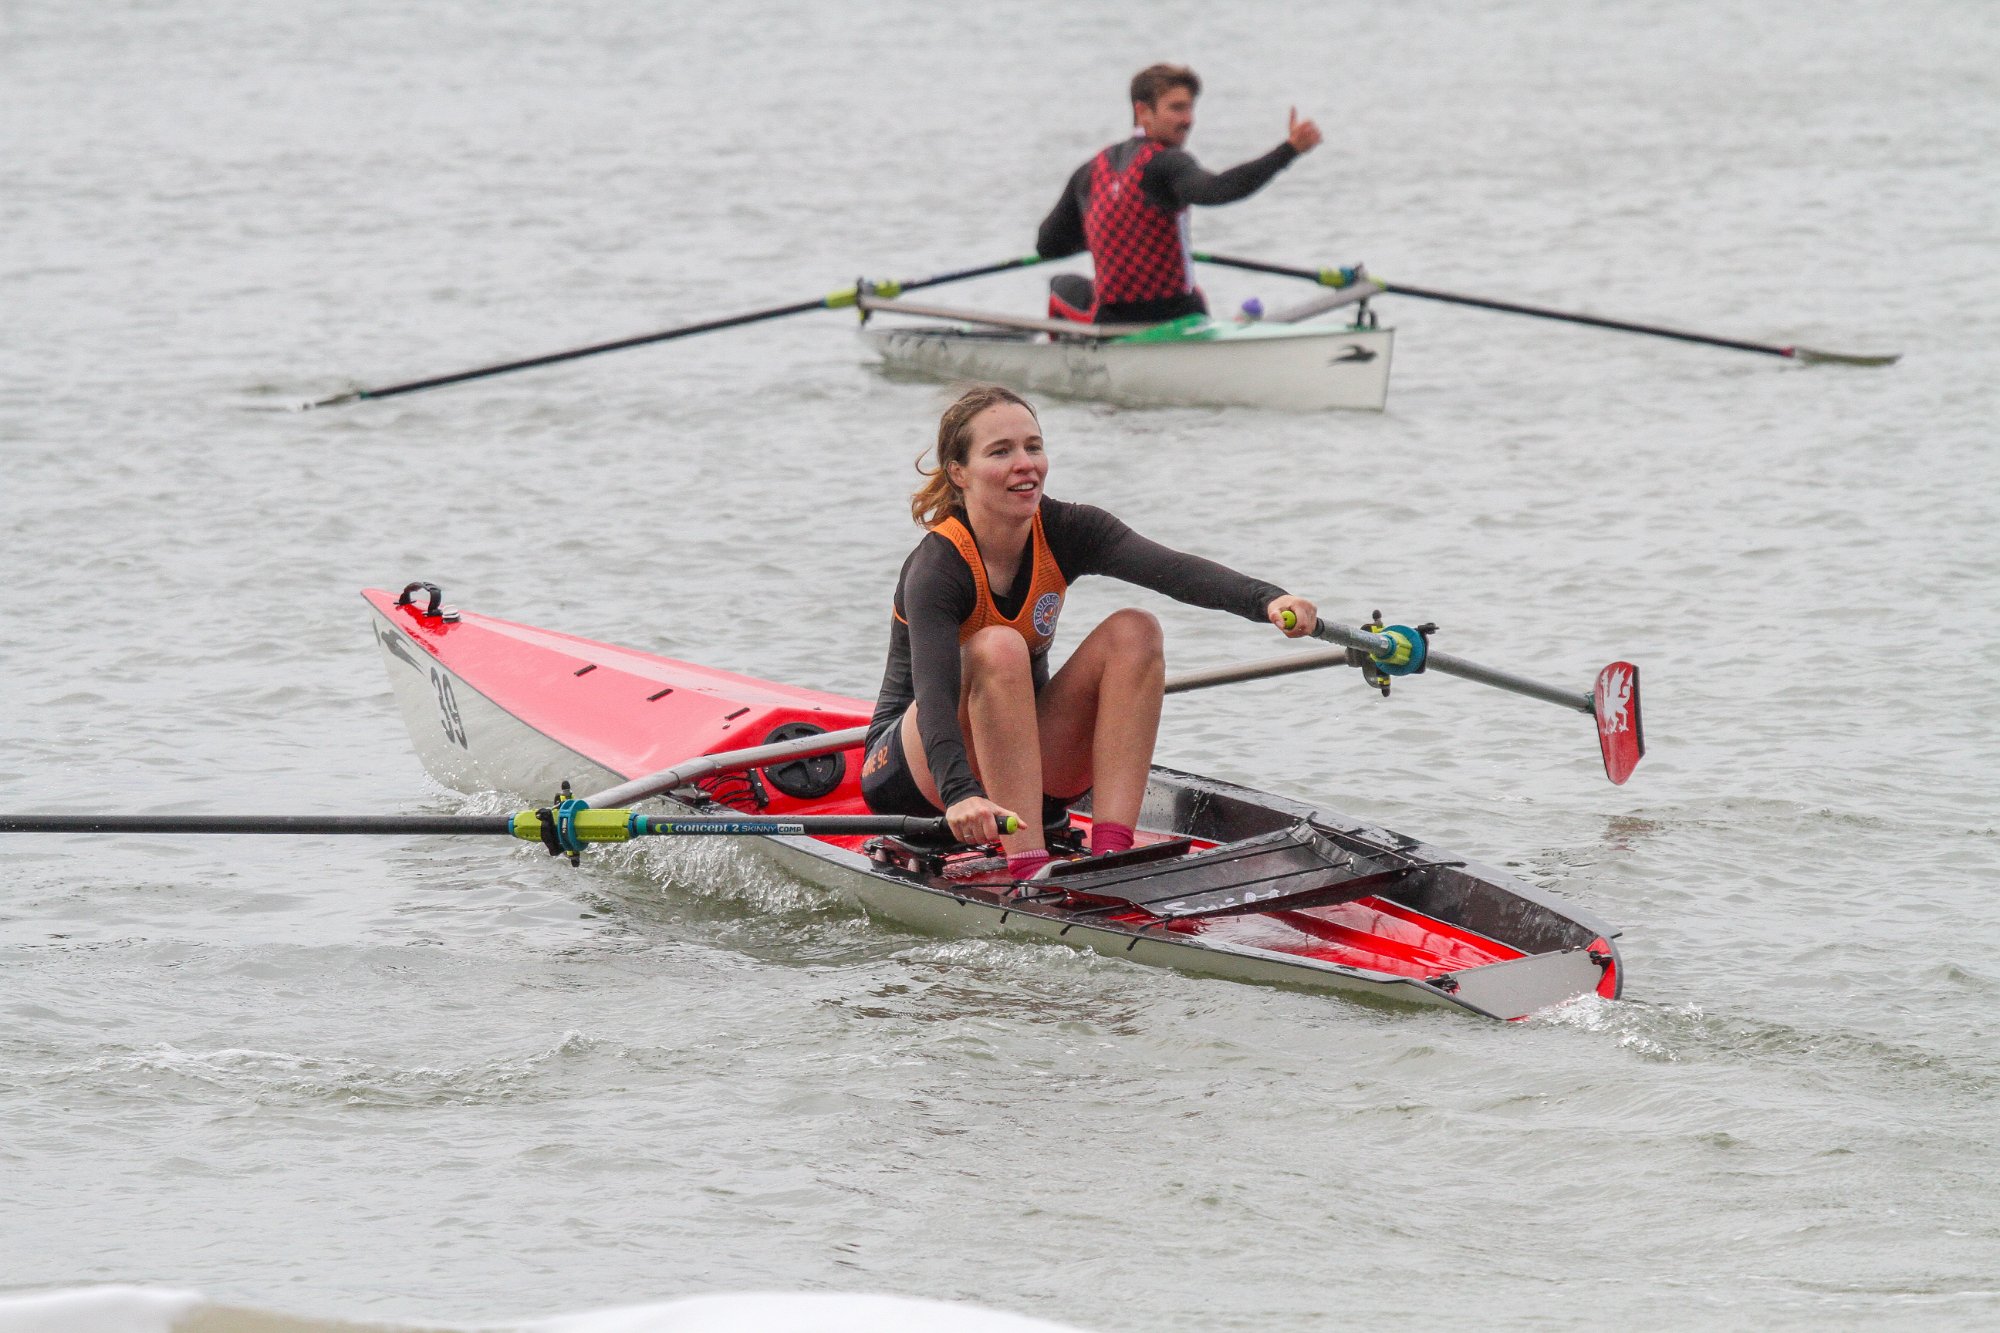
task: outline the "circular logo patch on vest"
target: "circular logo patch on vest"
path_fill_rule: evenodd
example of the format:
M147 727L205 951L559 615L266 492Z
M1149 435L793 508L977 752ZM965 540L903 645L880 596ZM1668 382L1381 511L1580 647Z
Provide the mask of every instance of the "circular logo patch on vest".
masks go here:
M1059 615L1062 599L1061 594L1049 592L1038 598L1033 608L1032 623L1037 634L1044 637L1052 635Z

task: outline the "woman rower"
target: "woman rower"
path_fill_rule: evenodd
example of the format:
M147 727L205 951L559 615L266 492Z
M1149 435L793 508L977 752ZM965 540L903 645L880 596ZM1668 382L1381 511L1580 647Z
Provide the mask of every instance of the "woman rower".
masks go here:
M910 502L913 519L928 531L904 564L895 593L889 658L866 746L861 788L868 807L879 813L945 816L955 837L966 843L1001 842L1014 880L1031 879L1049 860L1042 820L1093 789L1090 852L1101 855L1131 847L1151 764L1163 696L1164 660L1161 628L1152 614L1135 608L1117 610L1088 634L1053 677L1046 660L1068 585L1086 574L1107 574L1192 604L1268 621L1293 638L1307 634L1318 620L1312 603L1212 562L1149 542L1103 509L1046 498L1043 488L1049 465L1037 416L1024 398L1001 386L970 388L942 413L933 468ZM1001 837L1001 818L1019 818L1019 830Z

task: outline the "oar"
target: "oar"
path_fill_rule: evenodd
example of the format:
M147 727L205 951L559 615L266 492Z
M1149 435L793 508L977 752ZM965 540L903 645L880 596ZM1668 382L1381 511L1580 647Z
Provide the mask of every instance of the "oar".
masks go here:
M491 816L256 816L36 814L0 815L0 833L367 835L505 835L527 841L549 842L552 829L561 851L581 850L579 844L626 841L647 837L714 836L829 836L892 835L925 843L953 840L945 819L900 816L662 817L620 809L582 808L582 802L564 801L552 807Z
M630 805L706 778L778 762L800 760L862 747L866 740L866 728L853 728L694 758L584 798L585 805L611 807ZM1189 672L1169 678L1163 685L1168 694L1354 663L1348 651L1293 654L1279 658ZM1596 716L1597 708L1592 696L1562 690L1498 672L1437 652L1428 656L1442 670L1538 697ZM1600 672L1598 689L1605 690L1607 677L1617 668L1629 673L1631 755L1614 760L1611 740L1604 741L1607 774L1622 784L1643 751L1638 722L1637 668L1617 662ZM1379 669L1394 672L1398 641L1366 631L1350 631L1321 622L1316 637L1381 658Z
M1366 654L1375 668L1388 676L1416 674L1431 670L1476 681L1594 717L1606 774L1615 785L1624 783L1644 754L1638 667L1625 661L1613 662L1599 670L1591 692L1565 689L1430 649L1426 631L1436 628L1374 625L1367 629L1352 629L1318 619L1311 636ZM1287 627L1296 622L1287 611Z
M621 807L711 776L857 748L866 742L866 728L852 728L695 758L582 799L565 799L549 807L491 816L275 816L0 814L0 833L388 835L503 835L544 844L552 852L576 856L588 843L671 836L896 836L915 842L951 842L945 819L902 816L664 817L641 814ZM1615 662L1601 671L1593 695L1567 691L1430 650L1423 633L1400 626L1385 627L1383 634L1319 622L1313 636L1342 646L1342 651L1307 653L1181 674L1164 682L1167 694L1354 663L1350 649L1365 653L1380 670L1396 675L1434 669L1538 698L1597 717L1607 774L1615 784L1624 782L1643 753L1636 666Z
M871 313L893 313L925 318L967 322L1022 331L1048 333L1064 338L1106 341L1149 332L1159 326L1150 323L1110 324L1085 324L1070 320L1043 319L881 299L864 294L857 298L858 306Z
M590 806L627 806L706 778L780 762L811 758L861 747L866 742L867 728L820 733L771 744L705 755L635 779L583 799ZM1344 663L1349 660L1345 653L1312 653L1269 661L1186 673L1166 680L1163 690L1170 694L1245 680L1256 679Z
M1824 362L1873 366L1894 364L1901 353L1881 355L1846 354L1796 346L1764 344L1545 308L1453 293L1386 280L1369 271L1364 278L1382 287L1387 294L1408 296L1448 303L1793 359L1803 362ZM1307 269L1207 253L1194 254L1196 261L1244 270L1298 278L1337 288L1355 282L1358 270L1333 268Z
M812 300L699 322L656 332L398 384L353 391L302 404L300 410L341 405L364 400L374 400L557 363L608 352L825 309L851 308L862 294L857 284ZM869 294L890 299L904 292L1007 271L1041 262L1040 255L1031 255L906 282L876 282L867 284Z
M1294 652L1285 656L1185 673L1166 681L1164 692L1170 694L1221 685L1268 678L1334 666L1358 664L1348 651Z

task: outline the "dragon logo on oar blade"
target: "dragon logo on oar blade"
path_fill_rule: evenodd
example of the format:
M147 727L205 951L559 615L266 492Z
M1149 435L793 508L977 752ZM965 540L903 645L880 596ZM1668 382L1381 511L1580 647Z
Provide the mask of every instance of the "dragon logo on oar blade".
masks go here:
M1616 662L1604 667L1596 679L1592 709L1598 732L1607 775L1614 784L1622 784L1644 754L1644 744L1640 710L1638 667L1627 662Z
M1597 713L1600 731L1606 735L1630 730L1630 708L1632 696L1632 678L1629 672L1614 666L1599 686L1597 693L1598 708Z

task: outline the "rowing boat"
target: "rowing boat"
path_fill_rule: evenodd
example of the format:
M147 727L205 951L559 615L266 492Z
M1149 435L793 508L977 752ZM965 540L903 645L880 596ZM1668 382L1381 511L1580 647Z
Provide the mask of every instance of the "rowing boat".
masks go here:
M1092 325L955 310L864 297L858 303L871 314L891 313L952 322L944 324L885 323L870 317L860 335L886 370L951 381L976 380L999 382L1022 391L1133 406L1244 406L1296 411L1336 409L1381 410L1386 402L1394 330L1361 324L1240 322L1195 317L1157 326Z
M880 836L769 836L753 844L790 872L852 898L870 912L928 933L1043 939L1188 973L1459 1008L1510 1020L1583 996L1617 997L1623 980L1614 928L1504 872L1324 808L1156 765L1143 803L1139 844L1130 853L1066 862L1041 890L1024 897L991 850L933 845ZM496 791L545 801L566 786L606 807L657 793L669 812L690 815L820 816L861 813L859 744L871 705L848 697L766 681L443 606L439 596L411 599L415 583L400 596L372 588L364 593L395 697L423 764L442 783L465 792ZM758 766L677 762L749 750ZM1088 826L1087 797L1070 824Z

